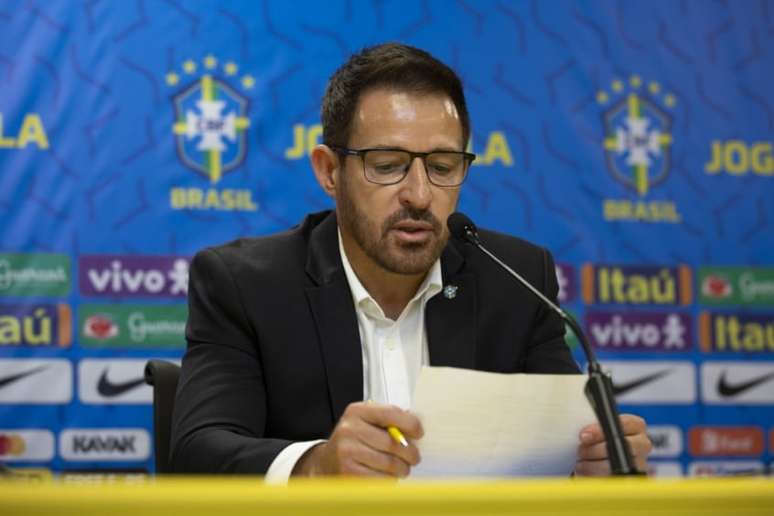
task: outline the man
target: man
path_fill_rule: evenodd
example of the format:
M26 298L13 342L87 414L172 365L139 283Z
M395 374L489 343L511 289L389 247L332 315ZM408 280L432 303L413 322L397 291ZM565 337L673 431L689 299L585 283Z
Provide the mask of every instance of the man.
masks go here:
M335 200L336 211L309 215L301 226L283 234L238 241L198 253L191 266L189 292L188 349L184 357L173 422L172 461L177 471L263 473L269 481L284 481L291 475L329 475L333 474L405 476L421 460L415 443L423 434L420 420L408 410L422 364L451 366L499 372L574 373L578 372L564 342L564 323L467 245L448 241L447 217L455 211L461 186L474 155L463 152L471 131L461 83L454 72L425 52L405 45L387 44L367 49L349 59L331 78L322 106L323 142L310 155L314 173L323 190ZM481 230L483 241L554 300L558 292L553 263L548 252L519 239ZM581 431L576 474L604 474L609 472L602 432L595 423ZM644 468L650 446L642 419L624 415L623 424L639 468ZM385 429L397 426L409 440L408 447L396 443Z

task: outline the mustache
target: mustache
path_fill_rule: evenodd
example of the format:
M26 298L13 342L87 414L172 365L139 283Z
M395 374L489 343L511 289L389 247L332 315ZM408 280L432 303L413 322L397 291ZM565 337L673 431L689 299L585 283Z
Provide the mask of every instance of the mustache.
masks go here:
M407 207L403 207L389 216L383 223L382 234L385 235L389 232L392 227L401 222L407 220L426 222L432 225L434 233L439 234L443 227L439 220L428 210L418 210L414 208Z

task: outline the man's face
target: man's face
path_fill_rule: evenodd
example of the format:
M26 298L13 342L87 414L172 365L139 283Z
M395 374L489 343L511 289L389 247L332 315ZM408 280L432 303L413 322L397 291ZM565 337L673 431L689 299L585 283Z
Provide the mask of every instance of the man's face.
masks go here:
M341 157L342 167L339 173L339 186L336 192L337 216L345 242L349 239L356 245L370 263L392 273L407 274L424 274L440 255L448 239L447 217L455 210L460 188L438 187L429 182L423 163L419 158L413 161L406 177L399 183L392 185L373 184L365 179L361 158L357 156ZM387 147L419 152L448 150L463 151L462 130L458 114L453 102L446 96L437 94L421 95L386 89L375 89L362 94L356 110L348 146L353 149Z

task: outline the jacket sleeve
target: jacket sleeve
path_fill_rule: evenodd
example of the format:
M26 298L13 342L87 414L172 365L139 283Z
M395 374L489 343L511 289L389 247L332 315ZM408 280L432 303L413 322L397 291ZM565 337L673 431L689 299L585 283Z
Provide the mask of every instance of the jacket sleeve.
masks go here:
M548 307L541 302L541 306L538 311L529 342L525 367L525 372L543 374L572 374L580 372L578 366L574 360L564 339L565 331L565 325L561 318ZM552 301L558 305L558 285L556 277L555 265L549 252L543 249L543 287L541 291Z
M209 249L196 254L189 272L189 311L186 329L187 350L183 358L172 421L170 460L174 471L190 473L240 473L265 474L276 455L291 442L286 440L263 438L266 422L266 396L256 330L250 326L240 295L240 289L217 250Z

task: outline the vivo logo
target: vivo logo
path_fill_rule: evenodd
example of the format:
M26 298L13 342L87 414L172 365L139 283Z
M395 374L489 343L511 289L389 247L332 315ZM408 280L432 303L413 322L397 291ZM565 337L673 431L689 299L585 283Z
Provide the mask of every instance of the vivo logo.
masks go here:
M632 313L620 313L593 311L588 311L585 317L587 332L594 346L601 349L622 350L639 350L682 351L689 351L692 341L691 328L691 320L689 314L664 312Z
M84 256L79 259L79 285L82 294L92 296L140 296L163 297L181 297L187 295L188 275L188 260L184 258L159 256Z

